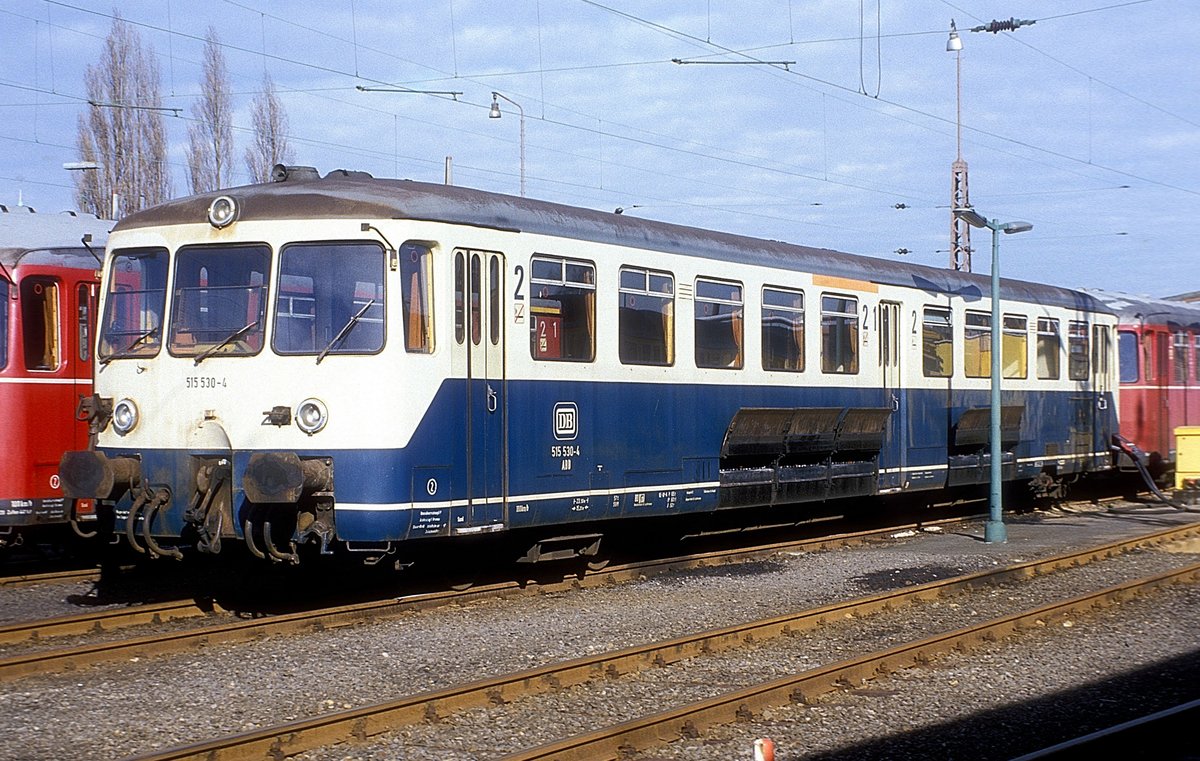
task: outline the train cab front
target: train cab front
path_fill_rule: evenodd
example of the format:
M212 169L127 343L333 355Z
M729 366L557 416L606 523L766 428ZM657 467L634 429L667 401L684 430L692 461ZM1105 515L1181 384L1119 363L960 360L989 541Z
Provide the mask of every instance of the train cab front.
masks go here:
M90 421L91 444L88 450L67 452L61 463L64 491L73 498L96 500L114 535L150 556L180 558L190 551L217 553L231 543L241 543L254 556L281 563L299 563L299 547L308 543L327 553L334 538L333 448L327 448L329 408L346 409L355 393L341 365L343 354L376 354L382 349L384 247L363 241L359 224L341 223L353 241L340 245L287 243L289 224L237 222L239 206L224 195L209 206L207 223L164 221L153 211L123 221L112 235L104 274L94 397L80 408ZM331 271L329 263L335 253L339 265Z
M186 449L144 448L126 450L110 447L65 453L60 464L64 491L70 498L94 500L102 514L102 523L116 540L125 540L133 550L150 556L182 559L186 551L217 554L229 543L243 542L247 551L259 559L292 564L299 563L298 544L311 543L327 554L336 535L333 511L333 458L289 451L249 451L233 447L226 423L210 411L191 424Z

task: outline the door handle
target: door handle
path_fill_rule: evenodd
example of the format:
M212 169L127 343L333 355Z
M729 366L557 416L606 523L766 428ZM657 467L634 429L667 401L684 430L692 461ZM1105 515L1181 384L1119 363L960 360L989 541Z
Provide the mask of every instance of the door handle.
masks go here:
M498 406L498 395L489 383L487 386L487 408L489 413L496 413Z

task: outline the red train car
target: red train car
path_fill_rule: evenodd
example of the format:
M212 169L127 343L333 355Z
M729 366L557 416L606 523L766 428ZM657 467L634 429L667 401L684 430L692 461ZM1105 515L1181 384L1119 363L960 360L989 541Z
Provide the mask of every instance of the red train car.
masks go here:
M1121 433L1149 455L1149 467L1155 478L1162 479L1174 469L1176 450L1174 431L1177 427L1200 425L1200 304L1091 289L1092 294L1104 302L1119 315L1119 361L1120 375L1119 420Z
M100 261L112 222L75 214L38 214L28 207L0 207L0 417L0 548L19 544L35 530L50 526L63 527L74 519L73 507L64 496L59 483L58 464L63 451L87 447L88 423L77 420L76 411L80 398L92 395L92 354Z

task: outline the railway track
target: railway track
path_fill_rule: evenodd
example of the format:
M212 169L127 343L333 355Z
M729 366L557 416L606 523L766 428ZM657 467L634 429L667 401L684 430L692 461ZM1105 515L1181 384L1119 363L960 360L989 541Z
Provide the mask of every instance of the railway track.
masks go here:
M967 520L969 516L798 541L782 542L613 566L581 576L567 576L556 582L505 582L461 590L447 590L246 620L235 620L217 605L189 600L178 600L0 626L0 646L122 629L183 619L204 619L204 625L193 630L165 632L120 640L26 653L0 659L0 682L83 667L125 658L137 658L180 652L212 644L244 642L277 635L340 627L492 597L500 598L616 584L695 568L757 561L784 552L814 552L887 540L891 536L917 530L937 529Z
M16 574L0 576L0 588L7 587L11 588L44 584L50 584L83 581L99 581L102 572L97 568L84 568L50 572L23 574Z
M1200 534L1200 525L1192 524L1048 558L919 585L785 615L539 667L369 706L325 715L141 756L140 761L179 761L183 759L277 759L338 743L362 741L402 726L433 721L470 709L519 701L537 695L601 679L614 678L797 633L848 618L858 618L957 593L1035 577L1113 557L1130 550L1189 540ZM724 694L716 697L516 753L512 759L606 759L645 749L681 736L695 736L709 726L748 717L768 706L808 700L844 685L858 684L890 671L926 662L942 653L1005 637L1026 628L1111 605L1164 585L1200 580L1200 563L999 617L977 624Z

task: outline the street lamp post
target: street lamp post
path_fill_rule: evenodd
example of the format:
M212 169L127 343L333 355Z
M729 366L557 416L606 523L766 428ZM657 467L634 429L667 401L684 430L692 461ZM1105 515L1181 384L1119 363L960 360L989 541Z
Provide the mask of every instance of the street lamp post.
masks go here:
M952 190L951 209L970 208L968 180L968 167L962 155L962 109L961 53L963 44L952 18L946 50L955 54L956 58L956 158L952 165ZM950 257L950 269L970 272L972 268L971 256L970 227L952 213L951 226Z
M1004 543L1007 538L1002 515L1001 374L1002 328L1000 302L1000 282L999 233L1012 234L1032 230L1032 223L1020 221L1002 223L995 219L989 220L969 207L954 209L954 215L971 226L990 229L992 233L991 282L991 324L990 421L989 441L990 459L990 481L989 518L985 525L985 543Z
M498 99L502 99L517 107L519 114L519 139L520 161L520 196L525 197L525 119L523 109L518 103L503 94L492 91L493 100L489 112L489 118L498 119L502 117Z

